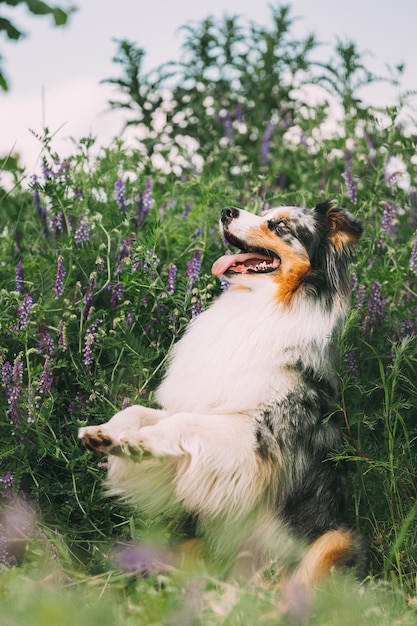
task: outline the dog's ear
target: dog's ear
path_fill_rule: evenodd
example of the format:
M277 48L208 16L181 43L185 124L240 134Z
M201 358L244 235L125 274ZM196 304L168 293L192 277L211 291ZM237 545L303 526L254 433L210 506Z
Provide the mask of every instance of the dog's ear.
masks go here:
M346 210L339 208L335 202L331 200L327 200L317 204L314 210L324 218L330 239L334 246L340 251L345 248L356 243L361 237L363 230L361 222Z

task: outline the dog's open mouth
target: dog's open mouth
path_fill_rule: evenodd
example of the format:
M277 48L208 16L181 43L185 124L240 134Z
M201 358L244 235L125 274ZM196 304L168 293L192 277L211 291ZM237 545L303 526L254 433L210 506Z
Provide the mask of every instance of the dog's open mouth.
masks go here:
M279 267L281 262L278 256L274 253L266 249L258 248L252 248L247 246L241 241L226 233L226 239L233 245L240 248L241 252L237 254L226 254L216 260L212 267L212 274L218 276L230 272L243 274L252 273L266 273L274 271Z

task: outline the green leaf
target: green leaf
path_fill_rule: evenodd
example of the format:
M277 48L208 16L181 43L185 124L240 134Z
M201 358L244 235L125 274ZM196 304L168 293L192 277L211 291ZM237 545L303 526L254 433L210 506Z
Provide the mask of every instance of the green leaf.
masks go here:
M0 31L5 31L8 38L13 40L17 40L21 38L24 34L24 33L16 28L8 19L0 17Z
M4 91L8 91L8 83L3 73L0 70L0 89L2 89Z
M53 15L56 27L57 26L62 26L66 24L68 20L69 14L69 12L66 12L59 8L55 8L53 11Z

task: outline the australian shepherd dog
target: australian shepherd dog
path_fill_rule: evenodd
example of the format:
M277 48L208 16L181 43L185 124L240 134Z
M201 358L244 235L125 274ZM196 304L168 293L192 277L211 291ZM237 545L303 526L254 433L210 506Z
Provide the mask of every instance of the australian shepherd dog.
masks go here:
M351 249L363 233L358 219L328 200L311 209L279 206L258 215L231 206L222 210L220 224L223 238L240 252L222 256L213 265L212 274L225 276L231 285L211 306L192 321L182 338L174 346L167 371L155 397L160 409L132 406L118 413L105 424L80 428L79 435L89 449L109 456L108 491L121 497L157 515L178 507L192 515L208 556L233 572L250 574L274 562L289 562L302 544L304 553L293 570L298 578L314 585L335 566L351 566L361 569L364 557L361 539L345 525L346 481L342 467L335 460L342 443L340 428L331 421L337 387L333 358L335 335L340 332L348 306L351 285L348 270Z

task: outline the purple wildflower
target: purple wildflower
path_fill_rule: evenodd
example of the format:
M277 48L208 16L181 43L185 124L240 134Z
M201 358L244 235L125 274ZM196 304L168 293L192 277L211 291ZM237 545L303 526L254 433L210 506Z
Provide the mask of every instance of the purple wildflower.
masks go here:
M41 203L40 195L39 190L37 184L37 178L35 174L32 178L32 183L34 186L33 204L40 219L43 227L44 238L49 238L49 231L47 223L47 212L45 207Z
M51 216L49 222L52 230L54 234L55 239L57 239L59 235L64 233L66 229L65 221L63 212L61 211Z
M417 335L417 308L407 309L407 317L403 321L401 325L400 334L400 339L403 339L407 337L412 337Z
M132 323L133 319L133 315L131 312L127 312L125 318L125 324L126 328L129 328Z
M177 268L175 264L171 263L169 265L168 272L168 276L167 293L170 295L174 294L176 282Z
M131 406L131 399L128 397L124 397L122 403L121 410L123 410L130 406Z
M195 251L191 260L187 262L186 276L189 281L188 287L188 291L191 291L200 273L201 269L201 254L198 250Z
M417 229L415 233L414 232L413 246L410 259L410 268L412 272L417 273Z
M346 149L345 152L345 168L347 172L351 173L353 168L353 160L352 153L350 150Z
M219 278L221 289L223 292L230 288L230 284L224 276L220 276Z
M0 475L0 483L1 495L4 497L8 498L8 499L12 497L12 490L14 482L14 477L13 475L9 470L6 474Z
M57 169L55 173L55 176L59 177L60 176L66 176L70 169L70 162L66 160L63 160Z
M2 369L2 383L5 388L7 397L10 394L12 387L13 372L13 368L9 361L7 361L3 364Z
M48 331L45 324L41 324L39 331L34 335L39 338L38 345L37 347L40 353L45 354L52 355L55 349L54 341Z
M152 181L149 176L146 181L145 191L140 193L139 201L136 214L136 223L138 227L140 227L154 203L154 200L151 195L153 186Z
M386 231L393 236L395 229L393 223L393 221L396 215L396 209L391 203L387 202L385 206L383 216L381 222L381 228Z
M52 177L53 176L53 172L52 168L48 166L46 159L44 159L43 158L41 167L43 176L45 181Z
M98 256L95 261L96 265L97 273L98 275L102 274L105 268L105 263L104 259L100 256Z
M359 377L359 368L355 352L354 350L351 350L344 355L344 359L346 364L348 373L358 380Z
M116 181L114 185L114 196L121 212L125 213L126 208L125 193L125 185L122 179L119 177Z
M19 261L16 266L15 273L16 287L16 291L20 293L23 291L23 286L24 281L23 268L22 261Z
M8 501L6 506L2 507L0 522L0 562L7 567L15 567L18 563L18 558L24 554L29 536L34 535L35 527L34 515L23 498L19 498L13 495L10 485L7 488L6 497ZM13 479L9 472L5 480L9 476Z
M57 261L57 268L54 285L55 297L57 299L64 294L64 281L66 274L65 269L63 265L63 260L60 254Z
M304 131L302 131L300 135L300 146L307 148L308 146L308 136L306 132Z
M68 347L68 343L67 339L66 328L64 323L61 319L58 324L58 345L62 347L65 351Z
M135 234L133 233L129 236L119 245L118 253L116 259L116 267L114 273L115 275L120 273L122 270L122 264L123 260L131 255L132 251L132 245L135 240Z
M17 315L18 319L16 323L11 327L11 331L19 330L23 329L27 327L29 323L29 317L32 311L33 305L33 298L29 295L25 295L22 302L17 309Z
M83 297L84 306L83 315L83 320L84 322L88 319L92 305L92 299L93 291L96 287L96 283L95 274L91 273L88 287L86 292Z
M346 170L345 170L342 175L346 183L348 194L352 203L356 205L357 198L356 187L352 176L350 171Z
M90 229L88 221L86 217L82 216L80 220L78 228L75 232L74 237L76 243L80 245L90 240Z
M34 423L35 419L34 415L35 409L39 409L39 403L37 397L34 402L32 389L29 391L27 416L26 416L28 424L29 423Z
M11 423L17 427L20 422L19 411L19 407L20 389L18 385L14 385L12 388L8 397L8 403L10 407L6 413L9 415Z
M293 578L286 586L281 601L281 609L284 615L284 621L295 624L306 624L311 621L310 618L313 613L313 598L311 588L303 582Z
M41 373L39 381L39 390L41 394L48 391L51 389L53 381L53 376L51 368L51 360L49 355L46 355L42 372Z
M21 385L23 381L23 365L21 356L20 354L15 358L13 366L13 380L16 385Z
M378 281L374 281L372 285L370 299L369 297L368 309L364 323L364 334L365 340L369 342L371 338L371 332L377 323L381 323L386 302L381 297L381 285Z
M20 423L19 410L19 400L21 393L21 388L23 380L23 365L20 354L15 358L13 368L9 362L4 362L2 369L2 382L5 388L5 394L10 407L6 412L10 417L10 422L17 427Z
M43 211L42 207L41 206L40 196L38 187L37 186L34 188L33 203L33 204L39 216L41 216ZM32 178L32 182L35 186L37 182L37 178L35 174Z
M287 184L287 174L284 172L280 172L278 179L279 188L283 190L286 188Z
M187 202L182 213L179 217L181 218L179 219L186 219L188 216L192 208L191 204Z
M396 171L387 176L385 181L387 185L388 186L392 186L397 180L403 176L403 173L400 171Z
M224 109L219 112L218 119L223 125L225 136L230 144L234 144L234 134L232 120L230 113L227 109Z
M261 165L267 165L269 160L271 145L272 141L271 140L272 134L276 126L276 124L270 119L267 124L264 132L262 138L260 152Z
M197 299L196 298L192 305L192 317L193 319L197 317L203 310L203 308L201 302Z
M236 122L242 123L244 118L244 109L243 104L238 104L236 108L235 119L238 121Z
M89 368L92 363L93 347L97 340L97 333L102 322L102 319L96 319L90 326L87 330L85 336L85 341L83 351L83 360L85 365Z
M158 572L161 568L161 564L168 564L172 562L172 555L165 548L155 545L143 544L118 545L113 552L112 559L115 565L124 572L138 576L147 576L152 572Z
M121 301L123 297L125 288L123 284L122 283L118 283L112 282L114 283L110 283L109 287L111 290L111 295L110 302L113 309L114 309L118 306Z
M385 247L384 238L386 234L391 235L391 236L395 234L395 226L394 222L397 212L396 207L389 202L387 202L384 208L383 215L381 221L381 228L380 237L376 245L381 248Z

